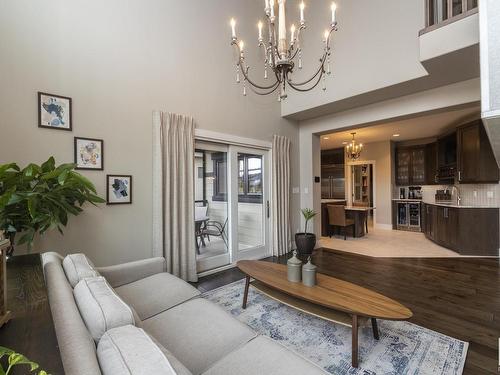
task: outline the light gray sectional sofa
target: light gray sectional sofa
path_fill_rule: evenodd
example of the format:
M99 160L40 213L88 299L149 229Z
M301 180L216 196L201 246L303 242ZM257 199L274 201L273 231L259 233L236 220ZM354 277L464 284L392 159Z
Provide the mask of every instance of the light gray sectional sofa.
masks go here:
M66 257L63 264L63 257L56 253L43 253L42 261L50 305L64 369L67 375L129 374L228 375L261 375L326 374L322 369L270 339L256 334L251 328L235 319L218 306L202 298L199 291L186 282L165 272L165 258L154 258L103 268L96 268L84 257ZM83 271L77 261L84 262Z

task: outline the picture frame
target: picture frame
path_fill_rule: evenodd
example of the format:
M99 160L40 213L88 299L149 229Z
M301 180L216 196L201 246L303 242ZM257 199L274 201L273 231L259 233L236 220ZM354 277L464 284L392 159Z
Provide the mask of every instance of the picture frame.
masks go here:
M72 131L72 98L48 93L42 92L38 92L38 127L43 128L68 131Z
M132 204L132 175L115 175L107 174L106 177L106 199L107 205L128 204Z
M81 137L74 137L74 162L76 165L75 169L80 170L104 170L104 142L102 139L98 139Z

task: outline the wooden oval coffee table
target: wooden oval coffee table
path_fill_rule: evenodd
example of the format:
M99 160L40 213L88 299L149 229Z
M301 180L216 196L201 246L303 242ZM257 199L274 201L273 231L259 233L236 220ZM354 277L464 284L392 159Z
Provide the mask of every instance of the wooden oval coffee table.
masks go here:
M249 286L251 285L271 298L296 309L323 319L352 327L352 367L358 367L358 330L359 318L367 318L371 320L374 338L379 340L379 334L376 319L393 320L406 320L412 316L412 312L400 303L385 296L360 286L321 273L317 273L317 285L310 287L305 286L301 283L292 283L287 280L287 269L285 265L262 261L238 261L237 266L246 275L246 279L243 300L243 308L246 309Z

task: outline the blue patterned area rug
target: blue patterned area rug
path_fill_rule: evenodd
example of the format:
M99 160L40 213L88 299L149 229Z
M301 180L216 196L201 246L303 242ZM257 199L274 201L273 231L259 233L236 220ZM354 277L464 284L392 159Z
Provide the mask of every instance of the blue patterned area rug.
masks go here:
M270 337L322 367L331 374L372 375L430 374L435 375L462 374L468 347L468 343L453 338L408 322L379 321L380 340L376 341L372 334L371 325L361 326L359 332L359 369L351 368L351 328L333 323L300 312L268 297L251 287L249 292L247 310L241 308L244 284L242 280L205 293L203 297L219 305L238 319L251 327L259 333Z

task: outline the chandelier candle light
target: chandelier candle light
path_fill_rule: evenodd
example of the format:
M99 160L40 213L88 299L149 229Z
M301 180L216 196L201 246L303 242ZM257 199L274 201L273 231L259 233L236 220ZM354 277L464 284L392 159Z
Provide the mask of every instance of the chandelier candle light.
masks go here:
M331 74L330 62L331 56L330 40L332 32L338 30L336 18L336 4L332 3L331 8L332 18L329 27L324 34L324 48L319 67L310 78L302 82L294 82L291 78L295 66L295 62L297 58L298 69L302 69L302 51L300 43L301 32L306 28L306 24L304 15L305 3L300 3L300 22L298 28L293 23L290 28L290 39L287 38L286 13L286 0L278 0L278 35L276 31L275 0L265 0L265 13L267 21L267 30L266 41L264 41L263 29L264 25L261 20L258 24L258 47L263 49L264 55L264 79L269 79L268 69L272 70L274 83L261 85L256 83L249 78L249 66L245 63L244 42L237 39L235 18L231 19L232 40L231 44L238 49L238 61L236 65L236 82L240 84L240 71L243 76L243 95L246 96L247 81L252 91L259 95L269 95L279 89L278 101L287 98L287 85L297 91L302 92L311 91L323 80L323 90L326 90L325 76Z
M350 134L352 134L352 139L351 143L347 144L345 148L346 152L346 157L351 160L357 160L361 155L362 150L364 145L360 143L356 143L355 138L356 133L354 132Z

